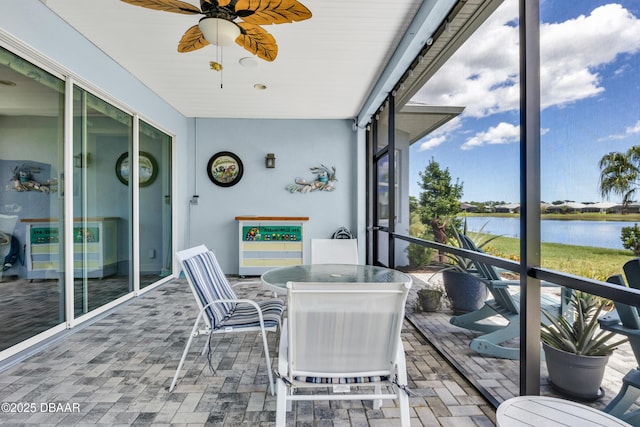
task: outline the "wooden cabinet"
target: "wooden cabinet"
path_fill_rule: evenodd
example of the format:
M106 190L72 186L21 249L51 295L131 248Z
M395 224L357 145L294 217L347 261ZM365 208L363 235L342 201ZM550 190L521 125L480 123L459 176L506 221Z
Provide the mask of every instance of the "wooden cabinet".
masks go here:
M287 266L304 264L306 260L306 254L304 240L304 229L309 217L275 217L253 216L239 216L235 218L238 222L239 236L239 274L243 276L248 275L259 275L275 267Z
M117 246L118 218L92 218L85 222L74 222L73 238L74 242L74 277L84 277L85 271L88 278L100 278L115 274L117 270ZM28 279L58 279L63 271L63 237L59 227L59 223L48 219L22 219L26 226L25 234L26 238L26 263Z

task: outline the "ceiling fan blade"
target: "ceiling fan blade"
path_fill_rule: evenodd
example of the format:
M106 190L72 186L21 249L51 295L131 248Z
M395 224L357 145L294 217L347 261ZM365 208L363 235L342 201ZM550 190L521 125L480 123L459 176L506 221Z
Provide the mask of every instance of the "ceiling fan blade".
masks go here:
M246 22L259 25L279 24L305 20L311 18L312 14L304 5L295 0L237 0L235 7L235 11L238 16Z
M230 4L231 2L231 0L201 0L201 4L203 2L222 7L224 7Z
M278 52L278 48L274 37L262 28L257 25L245 22L239 22L238 25L241 29L241 33L236 40L237 45L238 44L248 51L269 62L272 62L276 57Z
M209 45L198 25L196 24L188 29L182 37L179 43L178 48L178 52L184 53L194 51L202 48L205 46Z
M151 9L164 11L185 14L200 14L202 13L199 8L188 3L178 0L120 0L126 3Z

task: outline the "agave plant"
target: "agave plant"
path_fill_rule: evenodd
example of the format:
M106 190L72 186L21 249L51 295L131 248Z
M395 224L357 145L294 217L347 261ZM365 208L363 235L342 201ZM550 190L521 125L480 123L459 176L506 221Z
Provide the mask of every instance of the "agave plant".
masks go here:
M478 249L481 249L494 240L502 236L503 235L488 235L483 233L484 228L488 222L483 225L478 232L468 233L466 229L466 221L462 233L457 228L453 228L454 235L448 241L449 245L457 247L465 247L462 242L463 236L472 242L473 246ZM441 271L448 270L466 273L477 273L475 263L471 259L455 254L446 253L445 256L447 261L443 262L436 262L431 265L441 267Z
M625 338L614 342L609 342L618 334L600 329L598 319L605 306L599 298L585 292L575 291L572 297L572 301L575 312L575 318L573 322L561 316L557 318L542 309L542 313L549 323L541 323L541 338L543 342L552 347L570 353L587 356L606 356L629 339Z

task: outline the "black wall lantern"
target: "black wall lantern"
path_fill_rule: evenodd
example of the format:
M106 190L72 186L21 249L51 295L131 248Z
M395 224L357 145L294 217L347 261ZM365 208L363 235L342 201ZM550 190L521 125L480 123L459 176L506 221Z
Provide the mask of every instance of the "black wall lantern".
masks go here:
M275 157L274 153L268 153L265 158L265 162L266 168L275 168Z

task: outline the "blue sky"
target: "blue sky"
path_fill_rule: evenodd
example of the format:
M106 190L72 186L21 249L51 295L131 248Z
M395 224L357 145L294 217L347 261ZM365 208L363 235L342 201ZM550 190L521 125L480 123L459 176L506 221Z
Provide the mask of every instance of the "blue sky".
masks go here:
M640 1L541 0L541 162L542 166L541 197L543 201L570 200L578 202L597 202L602 200L598 187L600 157L611 151L625 151L631 146L640 144ZM519 94L517 0L506 0L495 13L452 57L411 101L432 105L465 106L465 111L458 117L411 146L410 157L410 195L417 196L420 192L418 175L432 157L464 184L463 201L519 201ZM619 202L619 197L613 196L610 201Z

